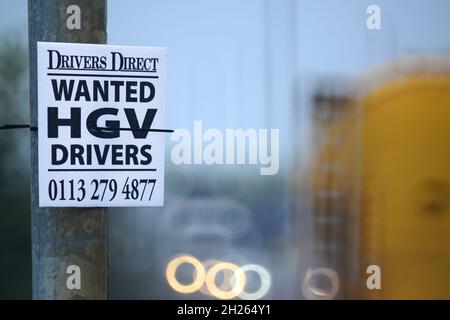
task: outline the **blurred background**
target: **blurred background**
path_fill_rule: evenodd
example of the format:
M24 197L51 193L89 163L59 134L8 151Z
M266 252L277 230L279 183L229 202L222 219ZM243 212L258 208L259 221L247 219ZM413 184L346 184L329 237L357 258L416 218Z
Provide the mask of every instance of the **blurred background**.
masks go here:
M166 275L168 264L178 257L193 257L210 267L219 261L254 266L246 274L245 293L259 293L262 299L450 299L450 37L450 2L446 0L346 0L219 0L145 0L108 0L108 44L162 46L169 48L166 127L193 130L194 120L202 120L204 128L280 129L280 171L274 176L259 176L259 166L174 165L169 155L175 143L166 138L165 208L110 209L109 214L109 294L112 299L212 299L221 297L205 288L193 293L182 293ZM29 183L29 136L27 130L0 131L0 298L31 299L31 241ZM0 1L0 124L29 122L28 92L27 1ZM365 23L370 15L365 10L375 3L381 10L381 30L369 30ZM366 285L369 265L378 265L381 271L381 290L369 290ZM191 283L196 276L192 265L185 263L177 268L176 279L181 284ZM223 291L234 284L229 274L220 271L216 277Z

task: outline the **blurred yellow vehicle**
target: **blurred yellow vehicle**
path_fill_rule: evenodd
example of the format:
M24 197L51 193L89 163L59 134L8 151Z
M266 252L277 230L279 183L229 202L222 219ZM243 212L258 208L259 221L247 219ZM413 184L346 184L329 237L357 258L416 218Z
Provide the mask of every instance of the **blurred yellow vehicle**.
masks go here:
M329 228L321 233L316 222L316 240L346 249L344 254L325 257L322 261L334 264L341 276L344 289L343 297L371 299L450 299L450 56L420 56L394 62L358 78L346 100L342 104L331 103L330 107L335 108L340 104L339 116L328 121L321 127L324 142L317 149L312 180L312 208L317 220L325 216L331 221L342 221L329 224ZM366 286L366 268L373 264L381 266L381 290L369 290ZM323 169L325 165L334 169L325 174Z

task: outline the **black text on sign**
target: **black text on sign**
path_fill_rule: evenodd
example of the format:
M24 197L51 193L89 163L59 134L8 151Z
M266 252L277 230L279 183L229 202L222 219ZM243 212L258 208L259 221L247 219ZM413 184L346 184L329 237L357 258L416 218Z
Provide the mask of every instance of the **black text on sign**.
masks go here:
M38 42L38 109L39 161L39 206L84 207L137 206L163 206L164 185L164 133L152 129L164 129L166 58L166 48L161 48Z

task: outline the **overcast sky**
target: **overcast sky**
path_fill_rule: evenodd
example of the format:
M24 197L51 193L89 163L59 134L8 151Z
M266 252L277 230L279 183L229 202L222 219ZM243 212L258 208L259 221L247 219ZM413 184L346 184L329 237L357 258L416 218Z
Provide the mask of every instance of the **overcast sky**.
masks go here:
M281 135L282 141L288 142L291 137L292 113L293 79L318 75L355 75L374 65L406 53L423 52L449 52L450 46L450 0L345 0L245 0L225 0L221 1L199 0L184 1L180 0L108 0L108 42L112 44L156 46L165 46L169 49L168 72L167 126L192 128L193 120L202 119L205 127L230 128L254 128L273 127L282 128ZM27 0L0 0L0 33L19 32L26 42L27 26ZM367 31L366 26L366 7L371 4L377 4L381 7L382 29L378 31ZM281 145L282 154L289 152L289 142Z

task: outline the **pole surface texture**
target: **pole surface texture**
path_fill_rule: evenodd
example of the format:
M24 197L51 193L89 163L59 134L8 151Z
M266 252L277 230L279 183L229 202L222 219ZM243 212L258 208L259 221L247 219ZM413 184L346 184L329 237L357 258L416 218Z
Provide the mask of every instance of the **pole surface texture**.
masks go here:
M40 208L38 201L39 197L38 180L38 136L37 131L31 131L31 196L32 218L32 261L33 299L107 299L107 210L102 208ZM29 27L30 92L30 118L31 126L37 127L38 123L36 45L37 41L91 43L106 44L106 0L29 0L28 5ZM80 286L76 288L71 287L68 283L74 269L70 266L79 267ZM77 25L67 19L73 19L73 14L78 15L80 23Z

